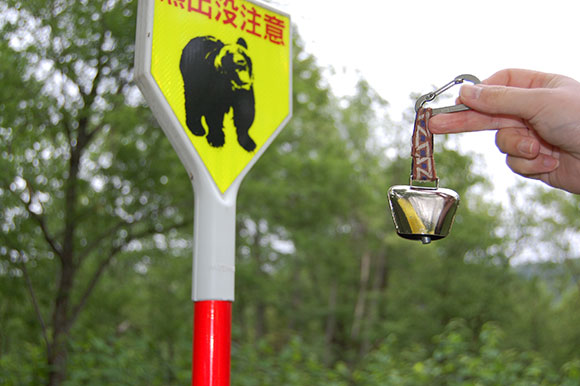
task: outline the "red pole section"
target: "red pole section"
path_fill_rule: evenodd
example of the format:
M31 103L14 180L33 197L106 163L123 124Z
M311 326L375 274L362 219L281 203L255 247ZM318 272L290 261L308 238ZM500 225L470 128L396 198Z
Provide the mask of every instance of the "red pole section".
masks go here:
M230 363L232 308L232 301L215 301L194 301L194 321L192 375L192 386L230 386Z

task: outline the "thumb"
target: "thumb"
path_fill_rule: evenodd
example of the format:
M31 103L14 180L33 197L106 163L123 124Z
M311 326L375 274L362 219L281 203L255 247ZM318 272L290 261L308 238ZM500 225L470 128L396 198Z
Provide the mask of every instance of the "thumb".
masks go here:
M489 114L503 114L516 116L525 119L530 119L538 112L542 99L539 95L546 89L532 89L493 85L478 84L474 85L466 84L461 87L460 94L461 102L475 110Z

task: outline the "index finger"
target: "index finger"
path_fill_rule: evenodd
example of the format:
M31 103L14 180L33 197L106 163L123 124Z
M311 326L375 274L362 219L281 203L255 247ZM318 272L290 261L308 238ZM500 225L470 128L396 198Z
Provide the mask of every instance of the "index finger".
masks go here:
M522 88L538 88L547 87L549 83L553 80L556 75L537 71L521 69L506 69L499 71L483 81L481 83L488 85L498 85Z
M436 134L458 133L465 132L492 130L496 130L504 128L525 128L526 126L522 120L506 115L490 115L481 113L473 110L463 112L444 114L440 114L433 117L429 120L429 130Z

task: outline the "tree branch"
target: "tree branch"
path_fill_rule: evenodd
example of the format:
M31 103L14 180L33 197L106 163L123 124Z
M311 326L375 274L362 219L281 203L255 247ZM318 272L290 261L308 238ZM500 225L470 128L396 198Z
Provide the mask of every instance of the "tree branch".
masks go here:
M26 283L27 289L31 298L31 299L36 316L41 326L41 330L43 338L45 342L47 353L47 357L51 356L50 355L51 346L49 342L46 325L38 304L37 298L33 287L30 278L30 276L26 267L26 264L20 251L18 251L21 261L21 267Z
M73 140L73 131L71 121L70 113L64 107L62 108L61 109L61 114L63 115L63 119L62 120L65 133L67 137L69 147L70 146L72 146Z
M57 256L62 257L62 249L54 237L51 236L47 228L44 217L33 212L30 208L33 193L33 189L30 184L29 181L22 177L27 184L27 188L29 191L29 198L28 202L22 199L19 194L10 189L9 185L4 184L6 189L14 195L22 204L26 210L29 215L36 221L40 228L42 232L44 238L52 250Z
M106 125L101 123L91 130L86 136L86 143L89 143ZM119 83L117 86L117 90L112 93L116 95L121 92L125 86L126 87L131 83L127 81L117 80ZM97 82L97 78L102 71L102 66L99 58L99 63L97 76L96 76L94 81ZM115 103L111 110L115 110L120 105L125 105L124 101L123 103ZM96 86L95 89L96 92Z
M116 255L122 250L122 246L116 246L118 247L113 247L109 253L109 256L101 262L93 274L84 292L76 306L74 306L67 326L72 326L75 322L80 312L84 307L87 301L105 270L111 262L115 255Z
M154 224L152 226L134 234L130 234L124 242L116 246L113 246L110 251L108 256L102 261L94 272L86 288L77 305L73 309L69 322L69 326L73 325L77 318L97 284L100 278L115 256L126 246L132 241L140 239L158 233ZM194 220L189 219L172 225L167 229L175 229L180 228L189 224Z
M83 110L79 118L79 125L78 146L82 149L89 143L92 136L87 131L89 120L90 111L97 95L98 85L101 77L104 64L103 57L103 46L105 38L105 32L101 31L98 47L96 73L90 89L86 94L80 86L79 88L84 105ZM93 135L95 132L93 129Z
M132 227L140 223L139 222L129 223L124 220L120 220L115 224L95 238L92 242L83 249L78 256L78 261L81 261L87 256L96 248L108 237L112 235L117 231L121 229L123 226ZM179 223L169 228L177 228L186 225L192 221ZM157 210L162 211L167 208L167 206ZM141 237L139 236L133 236L133 240ZM142 216L146 218L146 215Z
M27 289L31 299L36 316L41 326L41 332L46 345L47 354L50 354L50 348L51 346L48 338L48 334L45 321L40 310L35 292L24 260L24 256L20 249L20 247L13 244L12 240L5 238L2 240L11 248L18 253L20 260L20 265L26 284Z
M108 237L112 235L121 228L125 225L129 225L128 223L122 220L98 236L86 247L79 253L78 258L78 262L80 262L87 256L96 248Z

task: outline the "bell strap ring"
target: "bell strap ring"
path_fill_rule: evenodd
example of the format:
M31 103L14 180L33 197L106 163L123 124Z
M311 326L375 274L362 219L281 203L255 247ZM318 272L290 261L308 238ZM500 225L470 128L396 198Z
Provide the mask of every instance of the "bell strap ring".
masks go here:
M413 182L428 183L434 183L438 188L438 179L435 166L433 149L434 145L433 136L428 126L431 117L441 113L450 113L469 110L469 107L463 104L432 109L422 107L427 102L433 101L439 95L455 85L468 81L477 84L481 82L478 78L469 74L464 74L458 76L453 80L442 87L434 91L420 97L415 104L416 118L415 118L411 152L412 161L411 174L411 186Z

